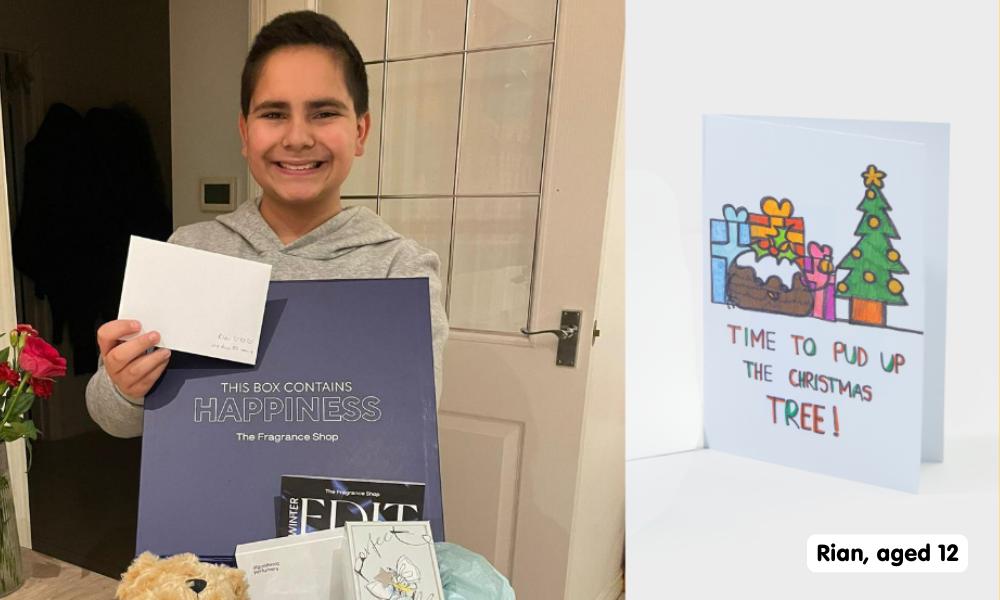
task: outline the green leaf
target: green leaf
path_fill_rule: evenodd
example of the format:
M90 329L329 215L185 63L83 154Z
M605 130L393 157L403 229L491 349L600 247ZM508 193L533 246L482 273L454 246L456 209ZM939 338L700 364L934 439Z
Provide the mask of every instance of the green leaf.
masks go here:
M7 362L9 357L10 351L10 347L8 346L0 351L0 362L5 363Z
M33 404L35 397L33 393L25 389L14 401L10 414L13 416L19 416L28 411Z
M786 259L789 263L793 263L798 257L792 249L789 248L779 253L776 257L778 264L781 264L782 259Z
M38 433L37 429L30 419L25 421L12 421L0 430L0 438L7 442L14 441L22 437L32 440L37 439Z
M38 437L38 430L32 420L28 419L19 424L23 427L24 435L28 440L36 440Z

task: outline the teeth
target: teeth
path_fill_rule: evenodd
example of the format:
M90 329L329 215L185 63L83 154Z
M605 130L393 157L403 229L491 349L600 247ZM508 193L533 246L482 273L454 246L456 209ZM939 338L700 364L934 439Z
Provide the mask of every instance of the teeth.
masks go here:
M292 170L306 170L318 167L319 163L318 162L314 162L303 165L292 165L285 163L279 163L280 167Z

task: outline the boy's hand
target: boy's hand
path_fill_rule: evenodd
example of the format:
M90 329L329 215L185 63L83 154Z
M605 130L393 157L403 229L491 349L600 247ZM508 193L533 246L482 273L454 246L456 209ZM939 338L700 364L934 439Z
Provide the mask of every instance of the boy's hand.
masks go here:
M123 342L120 338L140 331L140 323L132 320L114 320L104 324L97 330L97 339L104 365L109 377L121 393L135 399L144 397L166 368L170 354L168 349L163 348L147 353L160 339L158 332L152 331Z

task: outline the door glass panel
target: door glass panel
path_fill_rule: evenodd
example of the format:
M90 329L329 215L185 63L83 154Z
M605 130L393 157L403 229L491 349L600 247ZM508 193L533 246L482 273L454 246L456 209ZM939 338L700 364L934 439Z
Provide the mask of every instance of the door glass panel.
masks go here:
M458 194L511 193L539 193L551 60L551 46L543 45L468 54L467 61L458 187Z
M342 195L368 195L375 196L378 192L378 169L381 127L382 95L384 65L380 63L366 66L369 89L369 109L371 116L371 124L363 155L355 158L350 174L342 187Z
M388 58L394 58L424 54L458 51L463 50L465 24L466 0L398 0L390 4Z
M345 204L373 205L377 196L378 213L400 233L435 251L441 259L441 273L452 328L516 333L528 317L553 52L556 0L457 0L395 0L389 3L387 38L381 38L389 57L365 53L369 66L372 129L364 157L358 159L344 188ZM360 0L320 0L322 11L342 20L349 32L357 36L353 20L363 13ZM371 12L387 6L381 0ZM384 96L377 89L384 80Z
M306 0L266 0L265 5L265 22L269 22L279 15L290 12L305 10L308 8Z
M433 198L414 198L410 199L384 198L381 204L381 217L401 235L412 239L422 246L435 252L440 260L439 275L443 284L446 284L449 270L449 258L451 235L453 200L449 197L437 197Z
M516 332L527 323L538 200L538 196L526 197L480 198L459 198L457 202L449 320L452 327L489 331Z
M469 48L481 48L504 44L510 44L553 39L555 18L555 0L470 0L469 31Z
M462 62L460 54L392 63L388 65L384 123L385 131L382 178L382 195L416 194L451 195L453 191Z
M318 0L319 12L333 18L349 35L361 53L364 61L380 60L384 58L386 6L386 0Z

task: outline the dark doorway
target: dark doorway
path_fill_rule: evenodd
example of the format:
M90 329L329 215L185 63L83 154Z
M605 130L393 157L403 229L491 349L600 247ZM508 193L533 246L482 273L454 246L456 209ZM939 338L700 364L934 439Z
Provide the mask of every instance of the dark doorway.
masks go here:
M150 231L170 232L171 195L169 14L167 0L99 0L83 3L0 0L0 81L11 230L15 232L14 259L21 267L15 275L18 321L33 324L47 340L54 341L69 363L67 376L57 382L52 398L36 402L31 416L43 433L34 446L29 481L32 547L39 552L117 578L134 556L141 440L118 440L101 431L87 414L84 391L96 362L94 331L117 307L94 299L113 296L115 267L123 267L128 232L157 238ZM78 114L83 129L73 131L79 151L63 151L61 146L34 144L54 105L62 105L63 115ZM46 246L41 240L51 229L64 232ZM45 201L39 205L39 186L46 186ZM42 256L35 251L66 244Z

